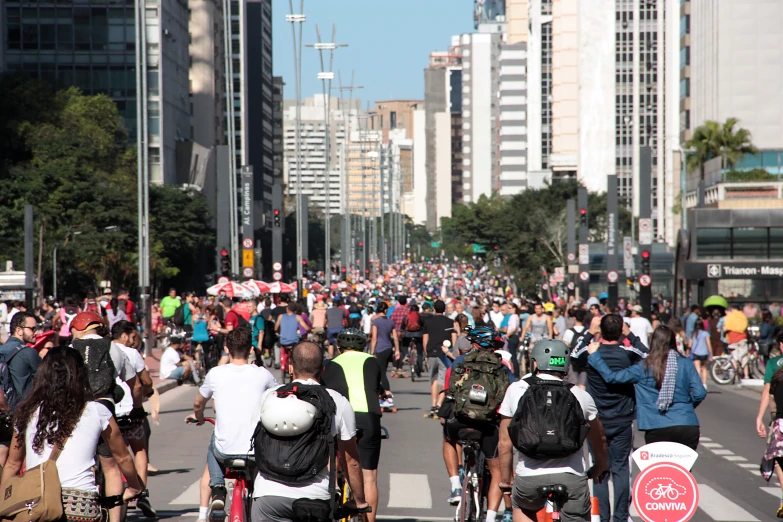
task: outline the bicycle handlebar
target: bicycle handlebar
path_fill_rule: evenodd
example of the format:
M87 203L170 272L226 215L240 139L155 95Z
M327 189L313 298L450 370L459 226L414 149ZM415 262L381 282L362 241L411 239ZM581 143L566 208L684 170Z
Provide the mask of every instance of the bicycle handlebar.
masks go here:
M196 420L195 417L189 416L185 419L185 424L196 424ZM215 418L209 417L205 417L204 419L206 423L209 423L215 425L216 422Z

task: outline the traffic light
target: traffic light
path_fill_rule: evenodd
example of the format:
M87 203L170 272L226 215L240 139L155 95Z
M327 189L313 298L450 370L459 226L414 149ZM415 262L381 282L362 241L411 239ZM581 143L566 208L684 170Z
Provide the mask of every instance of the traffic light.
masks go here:
M643 249L641 252L641 272L644 274L650 274L650 256L651 254L649 250Z
M281 215L280 209L274 209L273 214L274 212L274 227L280 227L281 225L281 218L280 213Z
M364 243L365 242L361 241L359 243L359 248L364 248Z
M308 261L304 259L303 258L302 263L303 267L307 267L308 263Z
M582 226L587 227L588 225L587 210L586 208L580 208L579 211L579 225Z
M224 248L220 252L220 267L221 275L228 277L231 275L231 265L228 250Z

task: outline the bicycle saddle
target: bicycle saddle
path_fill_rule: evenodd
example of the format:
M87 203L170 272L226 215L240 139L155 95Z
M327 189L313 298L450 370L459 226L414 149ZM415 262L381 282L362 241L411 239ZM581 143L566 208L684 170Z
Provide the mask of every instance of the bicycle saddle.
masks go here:
M461 428L458 432L458 438L460 441L475 442L480 442L482 438L482 434L480 431L470 428Z
M254 459L250 456L247 458L228 458L223 460L223 464L225 467L235 469L235 470L244 469L249 465L247 464L254 465Z

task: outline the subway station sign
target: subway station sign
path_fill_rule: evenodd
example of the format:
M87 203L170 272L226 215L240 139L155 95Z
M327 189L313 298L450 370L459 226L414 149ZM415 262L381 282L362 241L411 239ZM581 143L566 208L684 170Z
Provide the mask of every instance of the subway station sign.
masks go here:
M685 278L690 280L713 279L776 279L783 278L783 262L719 262L686 262L684 265Z

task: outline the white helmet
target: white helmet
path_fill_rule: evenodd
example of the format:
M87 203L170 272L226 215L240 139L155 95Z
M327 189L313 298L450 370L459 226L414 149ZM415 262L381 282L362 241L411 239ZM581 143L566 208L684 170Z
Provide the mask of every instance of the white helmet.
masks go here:
M284 437L293 437L305 432L313 425L315 416L317 411L315 406L308 402L300 400L293 394L281 397L273 391L264 402L261 409L261 422L269 433Z

